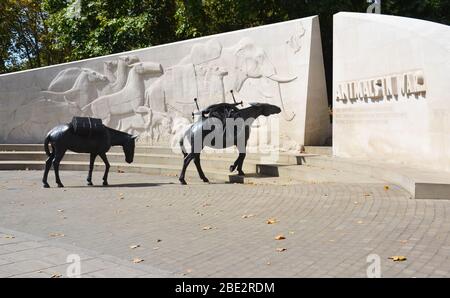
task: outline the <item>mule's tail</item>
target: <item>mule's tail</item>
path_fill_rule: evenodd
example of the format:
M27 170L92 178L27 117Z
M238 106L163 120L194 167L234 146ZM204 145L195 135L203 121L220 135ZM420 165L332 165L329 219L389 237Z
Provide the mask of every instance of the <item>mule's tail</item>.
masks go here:
M183 134L183 135L180 139L179 144L184 157L186 157L188 155L185 148L184 143L185 134Z
M50 136L50 134L48 134L44 141L44 149L47 156L50 156L51 154L49 146Z

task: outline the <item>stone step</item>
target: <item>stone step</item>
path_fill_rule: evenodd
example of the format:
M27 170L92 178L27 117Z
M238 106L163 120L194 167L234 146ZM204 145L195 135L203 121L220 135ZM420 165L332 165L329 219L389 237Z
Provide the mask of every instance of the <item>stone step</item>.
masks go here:
M333 155L331 146L304 146L304 149L305 153L312 154L320 155L331 156Z
M134 163L145 164L154 164L176 166L181 169L183 159L183 155L151 154L145 154L137 153L134 157ZM0 160L7 161L38 161L43 162L48 158L44 152L34 152L22 151L20 152L0 152ZM204 169L207 168L221 170L227 170L234 161L236 157L232 158L221 158L211 154L211 156L208 155L202 156L201 162ZM80 154L71 152L67 152L62 161L71 162L69 161L84 162L89 162L89 154ZM125 163L123 153L118 153L112 152L107 154L108 156L108 160L112 163ZM255 172L256 165L259 161L253 159L249 159L244 161L243 170ZM97 156L96 163L102 163L101 159Z
M180 167L148 164L141 164L135 163L131 164L121 163L111 163L110 174L119 173L139 173L155 175L178 176L180 171ZM45 166L44 162L34 161L0 161L0 170L36 170L43 171ZM204 173L212 182L245 183L245 177L235 175L225 171L216 171L209 169L204 169ZM89 162L62 161L60 165L61 178L64 182L63 171L88 171ZM186 178L191 179L197 179L201 181L194 164L191 164L186 171ZM94 167L94 171L99 172L103 172L105 169L104 164L100 163L96 163ZM249 173L249 178L254 178L256 174ZM50 176L53 177L53 168L50 172ZM100 181L100 177L94 180ZM52 177L48 179L51 181Z
M399 186L410 192L413 198L420 199L450 199L450 173L437 171L427 170L399 165L378 162L357 160L327 156L303 156L301 159L302 166L297 167L274 165L257 165L257 173L268 175L278 175L281 177L301 177L298 169L303 169L308 168L313 170L318 169L321 171L329 170L340 171L340 175L346 178L343 182L353 181L353 175L357 181L370 177L380 181L385 181Z
M275 165L257 165L257 174L278 177L285 179L313 183L387 183L387 181L364 175L356 175L350 172L329 168L310 166Z
M282 153L265 154L267 153L255 153L249 152L246 157L246 161L255 160L255 162L264 163L269 161L271 162L287 164L297 164L298 160L298 156L294 154L281 152ZM6 160L8 153L17 153L40 152L45 155L43 144L0 144L0 160ZM175 151L168 147L150 146L137 146L135 150L135 154L148 155L154 155L161 156L159 155L173 156L174 159L181 157L181 151ZM237 150L226 150L226 153L222 150L217 150L205 149L202 153L202 160L211 158L212 159L222 158L234 162L238 155ZM118 153L123 154L122 147L112 147L108 154L108 156L113 153ZM309 154L304 154L301 156L309 156ZM22 160L26 157L22 157L18 160Z

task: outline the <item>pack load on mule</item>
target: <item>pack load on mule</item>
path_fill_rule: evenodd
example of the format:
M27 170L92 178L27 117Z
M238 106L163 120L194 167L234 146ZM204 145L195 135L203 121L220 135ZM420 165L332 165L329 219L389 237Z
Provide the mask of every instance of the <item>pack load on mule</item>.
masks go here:
M90 137L88 136L98 135L104 132L105 128L103 124L101 119L88 117L81 117L73 116L71 123L72 128L73 126L74 134L76 135Z
M201 152L205 146L216 149L222 149L233 146L236 146L239 152L239 156L229 169L231 173L237 170L239 175L244 176L245 174L242 169L244 160L246 156L246 148L250 133L250 128L252 124L258 117L262 116L266 117L280 113L281 109L277 106L265 103L249 103L250 107L239 109L236 107L244 103L237 103L231 90L233 96L234 104L222 103L212 105L203 110L199 110L196 98L195 100L198 112L191 115L201 115L185 132L179 140L179 144L184 157L183 162L183 166L179 178L180 184L186 184L185 177L186 170L191 161L193 160L200 178L205 182L209 182L202 169L200 162L200 156ZM243 120L235 123L226 121L227 117L236 120ZM185 141L189 142L191 150L187 151L184 144ZM221 120L223 126L220 128L216 125L217 118ZM220 137L216 141L216 135ZM214 137L209 138L210 134ZM223 131L216 131L219 129Z
M199 115L203 118L209 118L213 117L217 118L221 120L224 126L227 118L233 118L233 113L240 110L236 107L239 105L243 106L243 101L237 102L235 98L232 89L230 92L232 96L234 103L230 104L231 103L225 103L213 104L202 110L200 110L196 98L194 100L197 107L198 112L192 113L192 116Z

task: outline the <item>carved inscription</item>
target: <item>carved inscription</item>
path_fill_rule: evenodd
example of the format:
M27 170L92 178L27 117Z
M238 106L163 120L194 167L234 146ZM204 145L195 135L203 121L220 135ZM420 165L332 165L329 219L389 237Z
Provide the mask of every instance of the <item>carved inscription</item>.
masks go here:
M342 82L337 84L335 97L338 101L340 100L345 101L350 100L352 101L368 99L379 99L392 97L396 97L400 95L407 97L413 95L426 93L426 83L424 78L423 71L414 71L382 77L353 81Z

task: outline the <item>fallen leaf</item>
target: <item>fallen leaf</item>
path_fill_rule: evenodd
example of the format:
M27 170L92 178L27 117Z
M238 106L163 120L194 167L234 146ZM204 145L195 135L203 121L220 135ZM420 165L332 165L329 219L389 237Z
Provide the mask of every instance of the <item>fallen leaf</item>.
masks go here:
M58 273L54 274L50 277L53 278L58 278L62 277L62 275Z
M14 239L15 237L16 236L9 235L5 235L4 238L9 239Z
M131 249L135 249L141 246L138 244L135 245L131 245L130 248Z
M63 237L66 235L62 233L52 233L48 235L51 237Z
M143 262L144 260L139 258L135 258L131 261L136 264L139 263Z
M157 239L156 243L157 242L158 243L163 241L161 239Z
M359 202L355 201L354 203L355 205L359 204Z
M62 213L63 211L64 213L64 209L58 209L57 211Z
M275 240L284 240L287 238L283 235L277 235L275 238Z
M122 193L119 194L119 198L120 200L124 199L124 194Z
M118 168L117 173L125 173L125 171L119 169Z
M363 195L366 197L370 197L372 195L367 193Z
M210 230L213 228L210 226L206 226L201 229L205 230Z
M245 219L250 218L255 216L253 214L249 214L247 215L243 215L242 218Z
M408 259L404 256L394 256L387 258L390 259L394 261L395 262L400 262L405 261Z
M158 250L160 248L158 247L153 247L153 250Z
M277 248L276 251L279 252L283 252L287 250L286 248Z
M266 265L270 266L271 264L271 262L267 262Z
M390 189L391 188L387 185L385 185L384 188L386 191Z
M275 218L271 218L267 220L267 224L274 224L278 222Z

